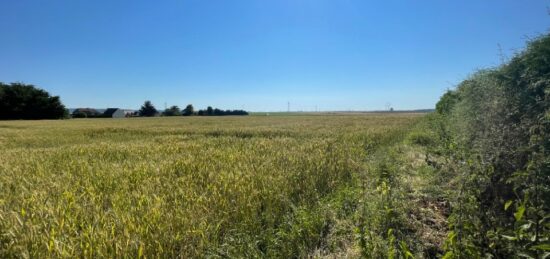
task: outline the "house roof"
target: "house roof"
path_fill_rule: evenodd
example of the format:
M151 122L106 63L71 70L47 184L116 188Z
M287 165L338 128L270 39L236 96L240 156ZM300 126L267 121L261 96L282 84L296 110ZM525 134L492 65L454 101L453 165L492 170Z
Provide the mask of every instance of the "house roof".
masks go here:
M119 111L119 108L109 108L105 110L104 115L108 116L112 116L118 109Z

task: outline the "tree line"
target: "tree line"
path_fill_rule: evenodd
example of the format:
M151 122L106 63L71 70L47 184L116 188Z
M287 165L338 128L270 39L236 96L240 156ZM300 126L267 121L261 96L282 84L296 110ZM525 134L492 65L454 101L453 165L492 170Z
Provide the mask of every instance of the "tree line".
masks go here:
M144 103L136 114L136 115L140 116L149 117L161 115L164 116L215 116L238 115L249 115L247 111L241 110L223 110L209 106L205 109L196 111L195 110L192 104L189 104L182 110L176 105L170 107L166 109L161 113L155 107L150 101L145 101Z
M17 82L8 84L0 82L0 120L5 120L26 119L30 120L37 119L58 119L69 118L69 111L62 103L59 96L52 96L45 90L38 88L31 84L26 84ZM223 110L209 106L205 109L196 111L191 103L182 110L177 106L172 106L166 109L162 112L159 112L150 101L145 101L139 110L132 115L148 117L161 115L164 116L213 116L236 115L248 115L248 112L241 110ZM94 109L83 109L86 111L75 112L72 117L77 118L105 117L101 114L88 111Z

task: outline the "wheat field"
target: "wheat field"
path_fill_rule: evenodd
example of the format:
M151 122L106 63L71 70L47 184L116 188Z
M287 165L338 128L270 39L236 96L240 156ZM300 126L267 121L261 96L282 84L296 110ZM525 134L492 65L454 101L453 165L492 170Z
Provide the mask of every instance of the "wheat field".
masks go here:
M0 257L149 257L267 257L306 256L319 247L342 245L325 241L334 225L325 214L336 209L327 209L327 201L343 193L364 171L364 160L368 153L399 135L416 122L420 116L413 114L363 115L254 116L240 117L177 117L114 119L80 119L53 121L0 121ZM353 210L342 208L337 210L349 214Z

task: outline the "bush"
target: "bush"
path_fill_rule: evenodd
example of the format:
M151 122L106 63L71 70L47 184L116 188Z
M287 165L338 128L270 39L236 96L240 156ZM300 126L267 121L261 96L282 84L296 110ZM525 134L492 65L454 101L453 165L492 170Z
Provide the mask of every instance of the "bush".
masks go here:
M550 152L550 58L550 36L546 35L529 43L527 49L517 55L508 63L494 69L481 70L459 84L456 90L447 92L437 104L437 113L442 114L451 138L446 148L449 152L448 162L444 170L455 172L461 184L451 219L452 230L448 242L448 257L457 256L490 255L500 258L516 257L521 254L535 258L541 257L550 236Z
M456 92L448 90L443 96L442 96L436 105L436 111L441 114L450 114L454 106L459 100L459 96Z

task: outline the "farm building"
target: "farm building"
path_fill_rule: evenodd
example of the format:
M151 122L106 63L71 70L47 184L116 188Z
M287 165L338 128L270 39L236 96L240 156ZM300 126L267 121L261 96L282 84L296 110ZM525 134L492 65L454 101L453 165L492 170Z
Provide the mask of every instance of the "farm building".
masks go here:
M117 108L109 108L107 109L106 109L103 115L103 117L112 118L125 118L126 116L124 110Z

